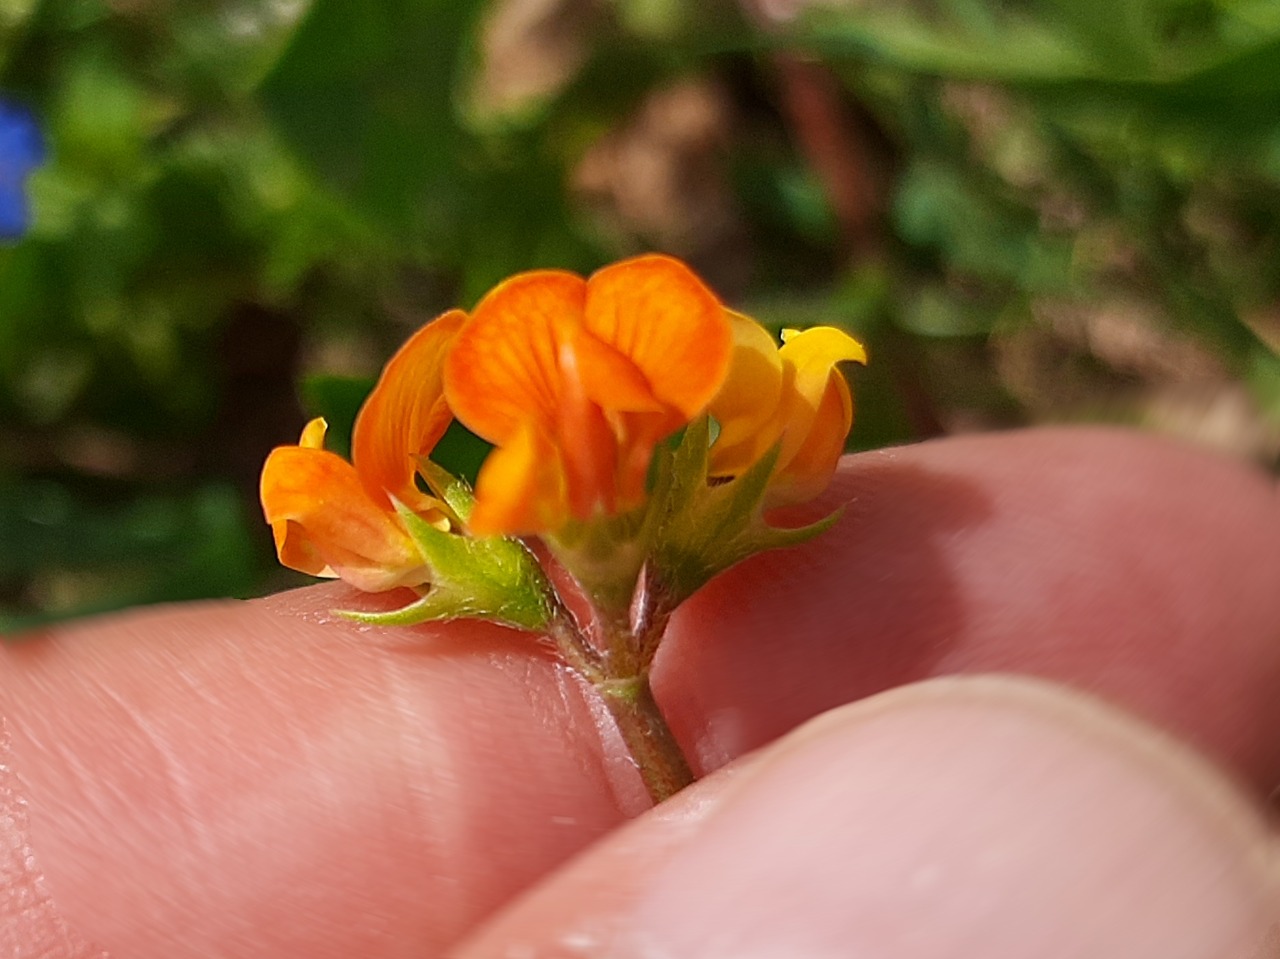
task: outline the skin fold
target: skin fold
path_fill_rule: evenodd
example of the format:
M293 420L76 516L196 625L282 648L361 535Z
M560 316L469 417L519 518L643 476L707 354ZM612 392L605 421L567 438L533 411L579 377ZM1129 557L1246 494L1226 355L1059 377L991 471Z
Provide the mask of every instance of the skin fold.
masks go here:
M397 604L331 583L260 600L141 610L30 635L4 649L0 676L0 833L0 954L21 958L279 956L844 955L850 943L885 956L1152 955L1274 959L1276 845L1263 810L1280 781L1280 505L1273 480L1236 462L1148 436L1101 430L1050 430L961 438L847 457L830 491L797 520L845 504L838 529L799 549L759 556L715 580L678 612L655 667L654 690L703 782L652 814L602 710L530 637L473 622L377 630L333 618L332 608ZM946 680L997 673L1031 680Z

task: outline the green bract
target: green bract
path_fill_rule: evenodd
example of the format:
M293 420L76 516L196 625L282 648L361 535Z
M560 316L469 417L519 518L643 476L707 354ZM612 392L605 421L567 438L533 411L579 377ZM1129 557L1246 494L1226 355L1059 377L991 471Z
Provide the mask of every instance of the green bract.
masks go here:
M469 618L480 619L531 631L544 631L550 622L552 606L550 587L534 555L516 538L498 536L477 538L438 529L398 503L396 508L408 532L433 574L423 598L398 610L381 613L340 611L346 617L366 624L407 626L425 622ZM466 483L424 459L418 467L436 493L463 523L469 514L474 501Z

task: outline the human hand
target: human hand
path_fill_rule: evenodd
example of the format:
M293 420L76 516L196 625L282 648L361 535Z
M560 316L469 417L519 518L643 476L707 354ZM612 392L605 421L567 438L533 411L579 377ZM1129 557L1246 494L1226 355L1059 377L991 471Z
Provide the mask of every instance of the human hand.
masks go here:
M839 530L794 551L762 555L716 580L678 614L655 669L655 692L696 767L723 769L637 822L644 793L603 717L573 679L518 635L477 624L370 631L326 614L354 600L344 586L322 586L253 602L141 611L54 631L6 650L0 680L7 744L0 768L0 954L27 957L304 957L658 955L687 956L1169 956L1269 959L1280 952L1276 845L1256 809L1280 780L1280 513L1273 483L1234 464L1144 437L1068 430L967 438L850 458L825 504L850 502ZM1169 737L1090 701L1011 680L936 681L847 707L741 761L732 762L825 710L916 679L993 671L1037 676L1087 691L1142 717ZM1174 736L1200 749L1225 775L1175 743Z

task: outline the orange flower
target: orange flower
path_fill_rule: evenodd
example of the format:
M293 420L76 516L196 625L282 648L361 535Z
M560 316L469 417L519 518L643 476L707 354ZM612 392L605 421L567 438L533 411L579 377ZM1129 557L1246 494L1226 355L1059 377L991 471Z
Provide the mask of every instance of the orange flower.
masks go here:
M321 418L308 423L297 446L278 447L268 456L261 478L261 500L266 518L272 527L278 555L284 565L316 576L338 576L366 592L426 584L431 572L406 530L395 506L399 503L443 529L448 524L437 500L419 491L416 481L417 458L431 452L452 419L442 391L442 367L450 346L466 318L462 312L453 310L421 329L392 358L356 420L352 440L352 463L322 448L326 424Z
M496 445L478 476L475 509L468 523L476 534L554 532L571 518L581 520L628 511L643 504L647 474L656 444L698 416L722 385L728 366L733 336L729 317L715 296L679 260L649 254L608 266L586 279L561 271L537 271L518 275L499 285L482 300L456 339L445 365L444 390L450 407L461 422Z
M780 350L766 330L748 317L730 313L734 334L733 356L726 381L708 409L721 428L710 452L710 476L729 477L741 474L776 444L781 444L766 496L767 507L802 502L820 494L830 482L853 420L852 391L836 364L843 361L866 362L866 351L858 341L833 327L818 327L804 331L784 330Z

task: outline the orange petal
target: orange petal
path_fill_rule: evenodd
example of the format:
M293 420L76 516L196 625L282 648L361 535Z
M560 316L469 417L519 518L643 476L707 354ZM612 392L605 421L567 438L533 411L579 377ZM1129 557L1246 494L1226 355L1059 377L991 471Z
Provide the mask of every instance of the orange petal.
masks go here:
M277 520L272 526L278 556L283 565L314 576L333 577L337 575L313 547L302 526L290 520ZM302 431L298 446L305 449L323 449L328 426L327 421L322 417L317 417L308 422ZM265 466L263 478L267 477Z
M638 376L634 407L650 410L665 418L665 408L655 400L635 367L610 347L583 331L580 336L571 338L561 345L562 395L557 417L557 445L565 473L566 488L570 511L575 518L586 520L600 512L612 515L618 508L619 456L628 454L627 419L638 414L623 414L604 410L592 399L591 378L605 376L611 365L616 366L619 381L629 375Z
M286 446L273 449L264 466L259 490L266 520L271 523L281 563L314 575L337 575L364 591L378 591L425 582L427 572L420 556L394 514L382 508L367 493L353 466L335 454L317 448Z
M530 423L547 433L555 422L561 391L559 364L560 346L580 323L587 285L580 277L563 271L536 271L515 276L496 287L481 301L455 341L445 366L444 387L447 400L455 415L473 431L493 443L505 444Z
M603 269L587 281L560 271L538 271L511 278L484 297L457 338L446 364L444 382L447 400L459 420L500 447L486 464L477 487L478 528L485 531L528 532L549 530L569 516L585 519L640 505L654 445L700 413L725 377L732 338L729 321L715 296L682 264L667 257L648 255Z
M623 512L642 506L648 494L647 484L654 451L658 444L673 433L670 415L663 414L629 413L619 417L620 422L613 427L620 438L615 497L611 512Z
M852 395L847 382L839 371L832 369L829 374L827 386L809 425L809 430L786 462L780 461L770 482L766 502L768 507L804 502L817 496L829 485L843 450L853 417Z
M416 457L430 453L447 428L452 417L443 392L443 370L450 346L467 318L461 310L447 312L415 333L388 362L379 380L356 419L352 437L352 461L367 493L386 510L390 510L392 496L416 509L421 505L416 480Z
M719 425L719 432L710 452L710 471L713 476L737 475L759 460L781 435L783 423L779 412L783 388L783 364L773 336L757 322L741 314L728 311L734 334L734 344L728 375L708 409Z
M286 567L317 577L333 578L337 575L312 544L304 528L296 522L285 520L271 524L272 530L279 561Z
M566 388L571 384L581 389L582 395L603 409L620 412L675 412L655 396L646 377L632 360L585 329L570 330L559 348L559 372ZM682 421L677 412L676 421Z
M516 534L536 532L562 527L570 515L564 468L554 445L544 434L525 426L506 444L493 450L486 459L477 478L476 503L468 524L473 535Z
M705 408L720 387L728 368L733 339L729 320L715 295L682 262L663 255L644 255L605 267L588 279L584 317L586 329L632 361L646 379L655 398L679 411L683 422L688 422ZM593 397L604 409L621 409L608 394ZM678 418L671 429L680 427Z

